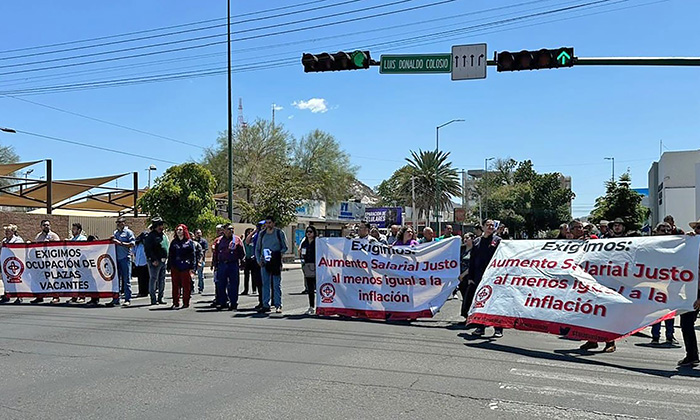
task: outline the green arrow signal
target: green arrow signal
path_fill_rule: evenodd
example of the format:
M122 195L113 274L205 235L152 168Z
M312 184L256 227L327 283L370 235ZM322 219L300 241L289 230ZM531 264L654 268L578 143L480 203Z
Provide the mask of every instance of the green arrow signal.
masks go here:
M565 65L567 59L571 60L571 56L565 51L563 51L558 55L557 60L561 62L561 65Z

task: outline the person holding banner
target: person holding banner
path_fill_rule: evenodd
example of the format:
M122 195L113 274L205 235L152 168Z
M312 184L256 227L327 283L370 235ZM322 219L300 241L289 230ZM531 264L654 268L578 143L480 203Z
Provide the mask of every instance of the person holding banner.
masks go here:
M696 311L686 312L680 316L681 329L686 353L685 357L676 364L680 367L694 367L700 364L697 339L695 329L695 325L700 309L700 282L699 289L693 306ZM692 230L685 234L692 236L700 235L700 218L695 222L690 222L689 225Z
M306 288L308 292L309 302L309 307L306 314L311 315L315 314L315 301L316 279L316 244L315 240L318 232L314 226L308 226L306 229L305 236L299 247L300 257L303 263L302 267Z
M393 246L416 246L420 243L413 238L413 230L410 226L406 226L401 228L399 232L397 240L394 242Z
M666 345L677 345L679 344L674 337L674 325L675 319L671 318L664 321L666 331ZM670 225L664 221L656 225L654 233L655 236L662 235L671 235L672 229ZM660 344L661 321L651 326L652 339L651 344L656 345Z
M135 246L135 236L131 230L126 225L126 217L119 217L116 222L117 229L114 232L111 238L112 242L116 245L117 271L120 284L120 288L124 294L124 302L122 306L126 307L130 306L131 294L131 254L130 250ZM119 297L116 298L105 306L112 307L119 304Z
M40 224L42 229L35 237L35 242L43 242L60 241L59 235L52 231L50 227L50 221L46 219L43 219ZM32 304L42 303L44 298L38 297L29 302ZM57 296L52 299L51 303L54 304L60 303L60 298Z
M474 240L470 256L469 270L466 277L468 281L468 286L466 298L467 302L467 307L471 307L474 296L482 279L483 275L501 240L495 233L495 222L489 219L484 221L483 226L483 232L482 236ZM481 324L477 324L475 329L472 333L473 336L480 337L485 334L485 326ZM494 338L499 338L503 336L503 328L499 327L495 327Z
M192 282L191 272L195 270L196 262L195 247L193 242L190 237L188 229L186 225L180 223L175 230L175 237L170 244L166 268L171 274L173 304L171 309L179 309L180 303L181 289L182 291L183 309L188 308L190 302Z
M2 245L6 244L19 243L24 243L24 241L17 233L17 226L13 224L8 225L4 226L4 232L5 236L2 240ZM0 298L0 303L4 303L9 301L9 298L3 294ZM18 298L12 303L17 304L23 303L21 298Z
M80 242L87 241L87 237L83 234L81 223L73 223L72 225L71 232L73 236L66 241L78 241ZM72 297L70 302L79 303L85 303L85 296L81 296L77 297Z

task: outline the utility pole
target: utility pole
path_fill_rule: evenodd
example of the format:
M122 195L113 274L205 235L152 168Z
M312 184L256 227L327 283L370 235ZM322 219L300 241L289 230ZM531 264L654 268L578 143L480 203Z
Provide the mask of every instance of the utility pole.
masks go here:
M438 160L439 148L439 132L440 128L444 127L450 124L457 122L464 122L464 119L454 119L447 122L436 127L436 131L435 168L435 182L436 186L435 191L435 214L437 230L436 235L439 235L440 229L440 195L439 172L439 164Z
M488 162L491 160L495 159L494 157L490 157L485 159L484 168L484 173L483 177L484 183L484 192L483 205L485 206L484 213L484 218L488 220L488 181L487 177L488 173ZM482 223L483 221L485 219L482 219Z
M228 118L227 142L228 150L228 203L227 210L229 220L233 221L233 165L232 142L232 92L231 69L231 4L230 0L227 0L227 38L228 74L227 80L228 82L228 94L227 98Z
M615 158L613 157L606 157L603 159L608 160L610 160L612 163L612 171L611 182L615 183Z
M413 176L411 177L412 187L412 214L413 228L415 232L418 228L417 223L417 216L415 200L415 177Z
M272 127L274 130L275 122L275 118L276 104L273 103L272 106Z

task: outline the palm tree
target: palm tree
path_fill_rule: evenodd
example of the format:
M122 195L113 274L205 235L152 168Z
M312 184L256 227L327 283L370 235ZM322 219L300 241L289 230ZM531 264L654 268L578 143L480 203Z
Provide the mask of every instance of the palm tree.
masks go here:
M411 197L412 177L415 181L416 206L419 212L419 218L426 214L435 204L436 191L439 191L439 211L447 209L452 197L461 195L461 187L457 170L451 167L452 163L447 161L449 153L419 150L418 152L411 151L411 157L406 159L409 169L401 181L401 191L403 196Z

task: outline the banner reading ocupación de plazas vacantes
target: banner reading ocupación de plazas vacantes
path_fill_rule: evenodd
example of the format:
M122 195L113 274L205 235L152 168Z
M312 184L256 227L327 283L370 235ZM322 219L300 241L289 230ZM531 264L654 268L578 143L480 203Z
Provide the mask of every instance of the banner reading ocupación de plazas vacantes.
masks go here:
M459 259L460 238L454 238L413 247L392 247L376 242L369 243L366 239L320 238L316 240L316 253L317 313L324 315L342 315L380 319L414 319L420 317L432 317L445 302L457 285L460 270Z
M700 237L676 236L655 236L581 241L567 240L534 240L502 241L490 263L476 292L470 312L469 322L556 334L577 339L596 341L610 341L633 333L653 323L693 309L693 304L697 297Z
M111 298L118 296L119 290L116 268L115 245L109 241L81 242L62 241L55 242L4 244L0 256L2 263L2 276L5 292L8 297L43 297L47 296L72 297L82 296Z

